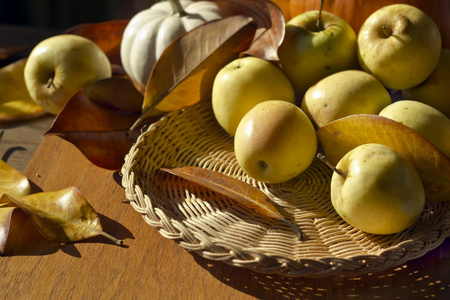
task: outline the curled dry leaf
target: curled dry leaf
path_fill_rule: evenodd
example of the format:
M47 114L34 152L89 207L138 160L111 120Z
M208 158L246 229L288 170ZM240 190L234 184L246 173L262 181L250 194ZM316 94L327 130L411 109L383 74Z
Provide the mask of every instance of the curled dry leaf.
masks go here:
M20 172L2 160L0 160L0 195L7 194L13 197L19 198L27 195L31 193L31 187L28 178Z
M31 187L27 177L12 167L2 160L0 160L0 199L3 195L8 194L19 198L30 194L31 190ZM10 228L12 214L16 206L0 201L0 255L3 255Z
M384 117L376 115L366 115L353 115L329 123L319 129L317 133L327 159L331 163L336 165L341 158L350 150L360 145L368 143L376 143L383 144L392 148L408 160L416 169L423 182L427 199L435 201L450 201L450 158L445 155L425 138L414 130L400 123Z
M129 21L127 20L114 20L97 23L79 24L68 29L63 33L70 34L74 34L82 36L87 38L91 40L97 44L106 54L110 60L111 63L121 65L120 56L120 45L125 28Z
M12 216L13 212L16 208L15 206L12 206L7 203L0 203L0 256L4 254L6 246L6 244L9 233L11 221ZM6 195L3 196L7 197Z
M1 198L0 203L5 203L9 205L16 205L25 211L42 234L47 238L53 241L64 243L74 242L86 239L95 236L102 235L119 245L123 242L106 233L102 229L99 217L93 208L79 192L75 187L70 187L59 191L37 193L18 198L5 195Z
M267 195L257 188L245 182L222 173L198 167L183 167L181 168L174 168L170 169L166 168L160 168L159 170L182 178L189 181L202 186L210 190L223 195L233 200L244 207L250 209L263 216L275 219L284 222L294 230L300 239L302 236L301 231L280 214Z
M126 113L105 107L92 102L83 91L80 91L71 98L57 117L52 125L46 133L44 133L44 137L50 135L56 135L68 141L77 147L89 161L98 166L106 169L115 170L120 170L125 157L132 145L136 140L139 133L135 132L129 134L128 131L131 126L138 118L139 114Z
M131 129L135 129L145 118L159 115L192 105L210 96L215 75L227 63L238 57L239 53L248 48L253 37L255 28L251 18L244 16L234 16L223 19L206 23L183 35L169 45L155 65L146 88L141 116Z
M271 1L263 0L229 0L225 1L221 0L215 0L220 5L222 5L223 9L227 10L229 14L239 14L252 17L257 26L254 38L249 48L245 50L242 54L254 56L270 61L279 61L278 48L284 38L286 21L282 10L275 4Z

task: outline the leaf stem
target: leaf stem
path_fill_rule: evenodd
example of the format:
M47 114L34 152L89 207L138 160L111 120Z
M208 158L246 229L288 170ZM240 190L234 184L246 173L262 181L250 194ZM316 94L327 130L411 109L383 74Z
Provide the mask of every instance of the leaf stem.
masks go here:
M112 241L117 245L123 245L123 240L118 239L103 231L99 231L100 234Z
M282 221L284 222L297 233L298 237L298 238L301 242L302 240L303 239L301 230L296 226L290 222L285 218L283 218Z
M173 13L174 15L177 14L180 16L185 16L189 14L184 10L179 1L180 0L168 0L170 3L173 9Z

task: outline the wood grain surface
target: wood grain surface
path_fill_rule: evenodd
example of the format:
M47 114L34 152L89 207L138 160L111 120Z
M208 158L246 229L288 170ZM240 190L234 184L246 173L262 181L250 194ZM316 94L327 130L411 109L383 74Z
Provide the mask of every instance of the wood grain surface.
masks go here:
M116 246L103 237L97 237L78 243L62 245L48 241L35 229L25 215L18 211L14 216L14 221L6 248L7 256L0 259L0 266L3 276L0 286L2 299L63 299L278 299L445 299L450 290L449 266L450 256L448 239L439 247L420 258L382 272L357 277L333 276L316 279L303 277L293 278L275 275L265 275L246 269L230 266L222 262L207 260L194 253L189 253L173 241L162 238L158 231L145 223L140 215L125 200L124 191L120 184L121 174L94 166L71 144L57 137L45 137L24 172L34 185L34 191L48 191L61 189L71 185L76 186L101 216L101 220L105 231L125 241L123 246Z
M104 231L124 240L124 246L118 246L103 237L95 237L82 242L63 245L49 241L42 237L22 211L16 210L6 248L6 256L0 258L0 299L205 299L432 299L447 299L450 294L450 238L446 239L442 245L422 257L384 271L356 277L332 276L317 279L303 277L297 278L260 274L248 269L233 267L219 261L206 260L195 253L189 253L173 241L162 238L158 231L145 223L140 214L125 202L124 191L120 184L121 174L95 167L71 144L57 137L41 137L53 120L52 115L11 126L2 126L4 133L0 146L1 158L17 169L25 173L33 185L34 191L52 191L75 185L100 215ZM0 46L29 45L31 35L34 42L55 33L46 30L26 29L0 26Z

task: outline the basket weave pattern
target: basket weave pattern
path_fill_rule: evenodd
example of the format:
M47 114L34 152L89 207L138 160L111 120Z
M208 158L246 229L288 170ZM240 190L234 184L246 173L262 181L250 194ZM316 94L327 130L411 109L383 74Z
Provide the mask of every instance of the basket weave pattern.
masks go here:
M415 226L395 235L373 235L362 232L349 225L338 216L331 205L329 192L331 170L318 159L303 173L293 180L280 184L265 184L249 178L237 163L233 150L233 140L215 121L210 102L206 101L167 115L143 132L126 157L122 172L122 184L133 208L143 216L145 222L154 227L166 238L174 240L187 251L195 251L204 257L213 260L219 260L235 266L250 268L262 273L275 273L294 277L298 276L321 277L334 274L357 276L365 273L380 271L403 263L408 260L419 257L438 246L449 236L450 214L449 203L427 203L421 218ZM261 216L225 197L192 183L156 172L159 167L178 167L197 166L221 172L247 182L259 188L268 195L285 218L298 226L303 234L303 240L299 241L295 232L284 223Z

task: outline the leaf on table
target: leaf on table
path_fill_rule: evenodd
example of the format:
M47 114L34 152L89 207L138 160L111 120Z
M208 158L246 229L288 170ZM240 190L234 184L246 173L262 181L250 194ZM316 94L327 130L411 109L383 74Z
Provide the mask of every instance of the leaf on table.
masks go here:
M93 83L89 91L88 97L91 101L109 108L125 112L140 113L143 105L143 96L136 88L132 81L126 77L112 77L99 80Z
M244 16L233 16L226 18L206 23L183 35L168 46L156 63L154 67L146 87L142 111L142 115L132 129L136 128L146 117L156 116L168 112L174 111L184 107L192 105L210 96L215 76L220 69L239 55L243 50L247 49L254 34L255 28L251 18Z
M126 155L133 144L137 140L138 132L127 133L129 129L139 116L139 114L126 113L105 107L92 102L81 89L80 91L69 100L63 109L56 117L52 125L44 135L45 136L53 135L58 136L68 141L77 147L86 158L94 164L105 169L116 170L120 170Z
M74 34L82 36L87 38L95 42L106 54L110 60L111 63L121 65L120 54L120 46L122 39L123 33L127 24L128 24L129 20L111 20L113 21L108 21L96 23L89 23L76 25L64 31L65 34Z
M450 201L450 158L445 155L425 138L414 130L400 123L378 115L367 115L363 114L349 116L329 123L319 129L317 133L327 159L331 164L336 165L345 154L352 149L360 145L370 143L376 143L383 144L392 148L408 160L416 169L423 182L427 198L434 201Z
M0 256L4 255L4 253L6 246L7 239L8 239L11 222L12 215L14 211L17 207L13 205L7 204L9 203L1 203L0 201ZM8 197L5 195L1 196L4 197Z
M1 68L0 71L0 124L8 124L35 118L47 114L47 112L31 99L25 84L24 75L24 69L27 59L28 58L23 58Z
M122 241L115 238L103 231L99 217L93 208L79 192L74 186L57 191L36 193L19 198L15 198L5 194L1 199L0 203L14 204L23 209L44 236L49 239L56 242L65 243L75 242L100 235L103 235L117 244L121 245Z
M31 186L27 177L4 161L0 159L0 198L8 194L18 198L23 197L31 193ZM9 201L5 202L0 200L0 255L4 254L5 247L8 236L13 212L16 206L11 204Z
M257 26L257 29L252 42L249 48L243 52L245 54L258 57L270 61L279 61L278 49L284 38L286 22L282 11L276 4L271 1L261 0L229 0L225 1L221 0L215 0L220 5L230 14L240 14L252 17Z
M26 87L24 76L24 70L27 58L23 58L1 68L0 71L0 103L4 103L15 100L27 99L30 98L28 91Z
M19 171L12 167L4 161L0 159L0 196L4 194L8 194L14 197L22 197L27 195L31 193L31 186L27 177Z
M24 99L11 101L6 103L0 104L0 125L15 123L23 121L31 120L48 114L49 113L36 103L30 98Z
M271 202L267 195L257 188L247 183L235 178L219 172L198 167L183 167L181 168L160 168L159 170L179 177L204 187L210 190L232 199L237 203L263 216L282 221L289 225L299 236L301 239L301 234L300 230L285 219Z

